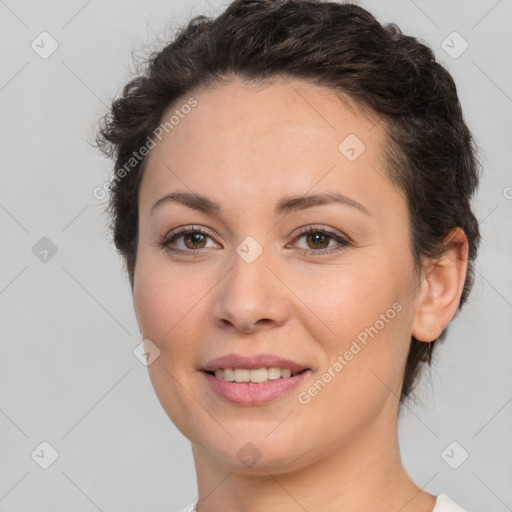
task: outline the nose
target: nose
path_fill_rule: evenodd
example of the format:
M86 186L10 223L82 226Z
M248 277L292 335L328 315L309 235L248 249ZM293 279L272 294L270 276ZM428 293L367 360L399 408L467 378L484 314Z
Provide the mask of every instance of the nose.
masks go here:
M232 268L218 286L213 311L214 321L219 327L248 334L264 329L276 327L285 323L289 315L286 285L276 275L275 269L269 269L270 263L264 252L255 260L249 263L237 254L235 254Z

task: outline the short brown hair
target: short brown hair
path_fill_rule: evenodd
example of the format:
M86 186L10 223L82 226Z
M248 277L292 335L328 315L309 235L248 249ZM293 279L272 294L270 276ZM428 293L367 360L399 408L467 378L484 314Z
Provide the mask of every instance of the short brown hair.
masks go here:
M342 92L384 120L388 142L386 153L389 177L406 195L410 216L412 253L416 264L420 265L424 257L437 257L442 254L444 237L455 227L463 228L469 243L468 271L459 306L465 303L473 282L473 267L480 238L478 223L470 207L470 200L478 185L480 167L476 155L476 146L464 120L454 81L448 71L437 62L431 49L414 38L403 34L395 24L381 25L368 11L354 4L300 0L241 0L232 2L218 18L197 16L178 32L173 41L148 59L144 72L130 81L104 118L97 139L98 146L115 161L114 173L121 169L157 128L165 111L180 98L196 90L214 86L233 74L249 82L259 83L282 76L296 78ZM132 289L137 255L138 231L138 192L147 158L142 158L124 178L111 181L109 208L114 241L119 252L124 258ZM446 328L438 339L426 344L412 337L399 402L410 395L424 362L431 363L433 346L446 337Z

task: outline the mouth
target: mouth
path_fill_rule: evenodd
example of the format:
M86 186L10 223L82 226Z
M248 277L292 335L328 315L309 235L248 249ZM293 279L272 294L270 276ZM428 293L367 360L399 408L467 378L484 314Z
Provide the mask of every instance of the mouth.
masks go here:
M274 367L263 367L255 369L241 368L220 368L213 371L204 371L207 373L219 379L229 382L240 383L259 384L278 379L287 379L301 374L309 370L307 368L294 372L289 368Z
M268 354L263 354L250 357L234 355L225 356L212 361L199 370L204 374L206 382L211 390L218 396L234 404L250 406L268 403L287 394L301 383L313 371L310 367L288 359Z

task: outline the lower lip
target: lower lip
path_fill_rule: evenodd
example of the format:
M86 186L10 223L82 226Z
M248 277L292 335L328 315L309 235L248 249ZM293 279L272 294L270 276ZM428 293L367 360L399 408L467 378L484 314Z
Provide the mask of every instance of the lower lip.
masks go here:
M281 378L256 384L230 382L216 377L203 371L206 380L216 394L225 399L233 403L243 405L258 405L267 403L281 397L295 388L300 385L309 374L311 370L306 370L300 374L286 378Z

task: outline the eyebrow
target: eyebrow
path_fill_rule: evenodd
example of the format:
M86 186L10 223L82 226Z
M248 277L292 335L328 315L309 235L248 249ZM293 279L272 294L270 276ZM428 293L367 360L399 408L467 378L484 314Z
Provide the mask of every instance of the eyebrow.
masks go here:
M371 217L369 210L361 203L344 195L336 193L324 193L319 194L300 196L287 197L280 200L276 205L274 210L276 215L283 215L317 206L335 203L341 204L353 207ZM205 196L196 193L176 192L172 192L162 197L155 202L150 210L150 216L158 208L164 204L170 203L177 203L185 206L208 214L221 215L222 211L221 205Z

